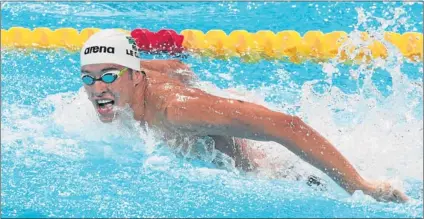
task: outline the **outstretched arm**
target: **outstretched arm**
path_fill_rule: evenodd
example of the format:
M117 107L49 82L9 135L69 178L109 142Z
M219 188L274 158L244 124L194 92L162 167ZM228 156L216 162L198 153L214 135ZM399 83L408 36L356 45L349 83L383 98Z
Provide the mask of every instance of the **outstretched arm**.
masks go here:
M393 201L404 201L408 198L398 191L392 192L394 197L385 197L386 193L376 186L363 179L351 164L331 143L312 128L305 123L298 117L276 112L255 104L236 100L222 98L210 95L198 90L197 92L186 92L168 104L165 112L169 122L183 130L208 135L222 135L266 141L275 141L285 146L292 152L328 175L345 190L351 194L356 190L361 190L377 199Z

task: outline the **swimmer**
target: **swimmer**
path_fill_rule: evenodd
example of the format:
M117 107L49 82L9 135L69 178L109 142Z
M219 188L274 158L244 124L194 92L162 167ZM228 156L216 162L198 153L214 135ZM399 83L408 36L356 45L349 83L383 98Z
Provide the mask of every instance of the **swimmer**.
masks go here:
M213 139L215 148L233 159L237 167L247 171L255 169L260 165L257 161L267 156L262 151L249 146L248 139L256 141L272 141L283 145L293 153L320 170L327 175L351 195L359 189L379 201L405 202L409 199L404 193L385 182L378 183L369 181L360 176L352 165L331 143L298 117L274 111L260 105L244 101L214 96L189 85L196 77L187 66L176 60L140 60L138 51L133 39L125 33L111 29L106 29L93 34L85 43L80 53L81 69L81 77L84 88L97 113L100 120L106 124L120 117L118 108L131 107L134 119L148 125L149 129L157 130L163 133L163 138L172 147L189 147L191 140L206 137ZM308 180L313 183L316 179Z

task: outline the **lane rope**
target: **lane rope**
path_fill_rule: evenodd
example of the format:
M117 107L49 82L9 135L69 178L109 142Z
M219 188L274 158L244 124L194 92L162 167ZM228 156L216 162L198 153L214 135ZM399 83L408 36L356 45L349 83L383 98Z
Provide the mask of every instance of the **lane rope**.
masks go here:
M275 33L268 30L261 30L254 33L243 30L235 30L228 34L221 30L210 30L206 33L195 29L186 29L179 33L170 29L164 29L154 32L140 27L131 31L119 29L132 35L140 49L147 53L158 53L179 54L183 53L218 59L226 59L237 57L247 62L254 62L262 60L284 60L297 63L307 60L322 61L336 58L342 62L369 61L379 58L384 59L388 57L388 47L394 47L406 58L414 62L423 62L423 34L418 32L408 32L401 34L394 32L384 32L381 40L377 40L365 32L357 32L358 36L354 38L344 31L336 31L325 33L318 31L308 31L302 36L294 30L286 30ZM53 30L45 27L30 29L22 27L12 27L7 30L1 28L1 49L40 49L45 50L64 49L70 52L77 52L88 38L101 29L97 28L86 28L79 31L73 28L61 28Z

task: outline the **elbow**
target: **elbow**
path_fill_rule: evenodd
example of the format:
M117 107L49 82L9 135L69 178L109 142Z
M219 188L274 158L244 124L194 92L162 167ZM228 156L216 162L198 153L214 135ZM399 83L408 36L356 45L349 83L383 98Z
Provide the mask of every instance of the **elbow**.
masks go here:
M287 133L298 131L298 130L303 128L305 124L301 118L297 116L293 115L280 114L279 112L279 115L276 120L280 122L279 125L279 127L284 129L284 132L289 132Z
M286 127L286 131L282 139L286 140L285 141L293 143L294 145L305 144L311 145L316 139L318 137L319 137L315 131L303 121L300 117L296 116L291 116L290 120L288 122Z
M311 134L310 131L309 127L307 125L300 117L296 116L292 116L291 120L289 124L289 130L288 137L294 141L299 141L299 139L303 139L308 138L309 135Z
M272 125L268 130L266 134L277 141L282 141L286 142L289 141L293 141L297 138L300 133L302 133L305 128L306 125L301 118L297 116L289 115L278 113L278 116L276 116Z
M294 130L302 129L304 128L306 124L304 122L300 117L296 116L291 116L290 127Z

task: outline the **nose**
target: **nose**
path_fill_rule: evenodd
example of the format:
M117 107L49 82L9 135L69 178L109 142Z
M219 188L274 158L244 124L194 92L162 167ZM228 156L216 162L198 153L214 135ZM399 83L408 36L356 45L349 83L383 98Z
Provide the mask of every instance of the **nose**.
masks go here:
M107 83L105 83L101 81L96 81L93 85L89 86L91 87L91 89L93 96L101 96L105 94L107 92L108 88L106 84Z

